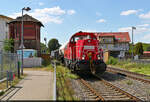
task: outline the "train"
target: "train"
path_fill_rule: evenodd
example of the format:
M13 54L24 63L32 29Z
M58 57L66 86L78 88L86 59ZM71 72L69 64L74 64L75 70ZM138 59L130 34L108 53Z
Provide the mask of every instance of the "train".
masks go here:
M103 49L99 47L99 42L94 34L95 33L84 32L80 31L71 36L69 42L64 45L60 47L59 52L59 53L61 56L60 58L63 64L64 63L71 71L75 72L79 71L84 72L89 72L93 74L101 74L105 72L107 67L103 60Z

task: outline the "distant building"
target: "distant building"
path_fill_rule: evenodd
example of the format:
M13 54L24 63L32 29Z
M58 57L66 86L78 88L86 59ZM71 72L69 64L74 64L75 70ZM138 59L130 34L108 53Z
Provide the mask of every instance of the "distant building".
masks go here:
M98 33L95 33L95 34L97 37L100 43L100 47L104 49L104 50L108 50L110 51L110 55L116 57L124 57L126 51L127 52L129 49L129 44L130 40L129 33L127 32L102 32Z
M150 51L144 51L143 54L150 54Z
M23 16L24 30L24 43L25 49L33 49L37 51L37 54L39 57L40 53L40 29L42 25L43 27L43 24L41 22L34 18L26 14ZM21 23L22 17L17 17L17 18L13 20L10 22L9 23L9 28L10 32L9 34L9 38L13 38L15 42L14 43L14 51L17 52L17 50L20 50L21 38L21 27L22 21Z
M0 15L0 52L3 48L4 40L7 39L8 39L9 33L9 29L8 22L9 22L14 19L11 18L3 15Z

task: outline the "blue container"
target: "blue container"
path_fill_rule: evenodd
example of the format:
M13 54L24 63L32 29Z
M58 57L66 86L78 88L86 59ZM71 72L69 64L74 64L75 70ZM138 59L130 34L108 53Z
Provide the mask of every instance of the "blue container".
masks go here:
M37 51L33 49L23 49L23 58L29 58L32 53L32 56L36 55L34 54L37 53ZM17 54L21 55L22 54L22 50L17 50Z

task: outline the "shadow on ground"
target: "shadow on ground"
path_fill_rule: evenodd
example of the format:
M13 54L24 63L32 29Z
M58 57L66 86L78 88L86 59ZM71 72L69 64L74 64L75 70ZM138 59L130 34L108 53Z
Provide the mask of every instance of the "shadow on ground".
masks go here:
M13 86L15 87L12 87L6 91L4 95L1 97L0 96L0 101L9 101L19 90L23 87L17 86Z

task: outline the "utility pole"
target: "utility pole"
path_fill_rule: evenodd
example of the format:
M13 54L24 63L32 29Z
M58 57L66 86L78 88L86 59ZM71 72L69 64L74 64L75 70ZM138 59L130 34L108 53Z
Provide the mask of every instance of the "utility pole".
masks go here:
M132 27L132 60L134 60L133 49L133 43L134 45L133 40L133 30L135 29L136 31L136 27Z
M45 51L46 54L47 46L47 38L45 37L44 39L46 48Z

